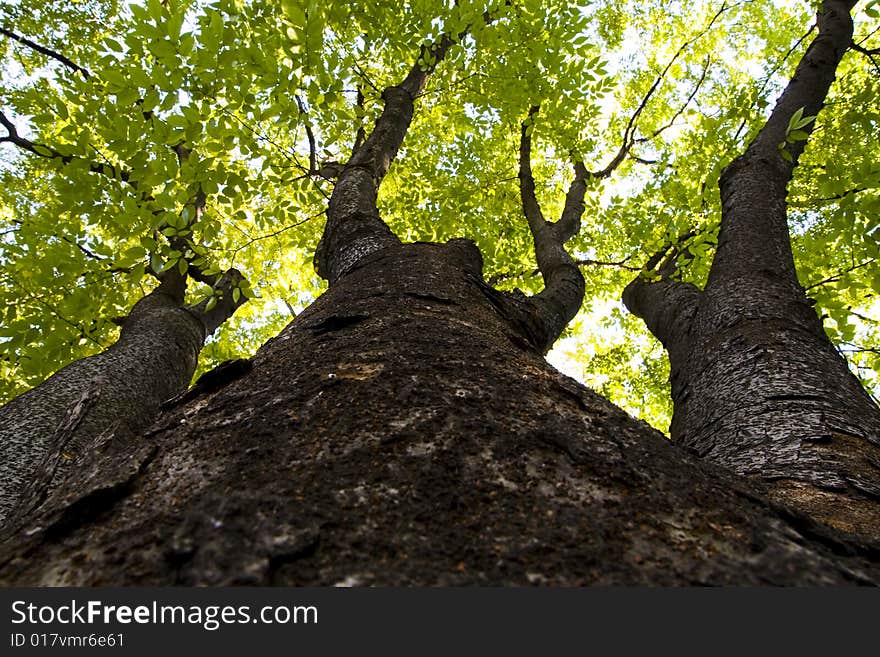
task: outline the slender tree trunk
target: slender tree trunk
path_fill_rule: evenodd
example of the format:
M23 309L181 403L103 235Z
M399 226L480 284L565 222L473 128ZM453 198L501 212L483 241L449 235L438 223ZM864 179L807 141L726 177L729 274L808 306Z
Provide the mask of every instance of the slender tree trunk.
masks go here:
M186 279L175 271L165 275L161 284L134 306L125 321L118 341L103 352L68 365L35 388L24 393L0 408L0 523L21 523L45 499L83 455L104 441L139 435L155 417L161 404L186 389L192 378L205 338L241 304L231 299L230 286L242 278L236 270L230 270L216 287L226 291L226 295L208 312L205 303L187 307L182 304Z
M750 485L688 455L656 432L550 367L530 342L520 319L509 314L505 297L482 282L479 253L469 241L392 246L365 259L256 354L251 371L222 388L164 412L144 441L109 442L43 505L41 515L3 543L0 576L6 584L265 584L296 585L365 584L816 583L868 582L875 575L856 547L766 504Z
M636 280L625 291L624 301L662 341L670 354L674 416L671 429L673 439L704 457L741 473L767 479L773 496L834 527L875 539L880 537L880 410L855 378L826 335L795 273L786 218L786 186L805 142L785 143L791 162L781 156L779 146L786 141L790 119L800 108L805 116L818 114L839 62L851 42L852 24L848 11L854 3L825 1L818 16L819 33L800 63L793 78L761 132L744 154L729 165L721 177L722 221L718 247L705 291L664 278L656 282Z

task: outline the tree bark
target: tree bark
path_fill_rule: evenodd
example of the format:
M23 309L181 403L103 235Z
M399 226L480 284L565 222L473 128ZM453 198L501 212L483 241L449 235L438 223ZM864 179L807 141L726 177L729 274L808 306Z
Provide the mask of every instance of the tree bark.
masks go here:
M109 440L46 501L39 515L0 544L0 581L6 584L64 585L253 585L662 584L832 584L877 582L877 548L854 543L764 500L753 485L693 457L597 395L551 368L530 341L521 320L508 312L502 295L483 283L479 251L467 240L393 246L366 258L258 352L247 375L164 412L142 440Z
M673 439L708 459L745 474L768 480L772 496L831 526L867 537L880 538L880 412L827 337L796 275L786 217L786 188L805 141L786 142L789 122L800 108L805 116L817 115L834 77L836 67L851 42L852 22L848 13L854 3L825 0L818 16L819 34L809 48L763 129L745 152L725 169L720 181L722 220L717 250L705 290L664 278L653 282L641 279L632 282L623 296L626 304L666 346L670 357L674 414L671 430ZM791 162L780 156L780 143L791 153Z
M385 108L373 129L342 169L329 205L327 224L315 258L318 271L331 282L329 290L256 354L250 368L237 369L235 377L194 389L165 410L142 437L108 434L0 543L0 582L9 584L126 585L313 584L816 584L879 583L880 546L816 525L809 518L768 502L756 486L699 460L548 365L541 355L561 330L583 293L583 281L563 247L580 222L586 169L577 165L561 221L551 224L531 212L527 133L521 141L523 198L546 288L535 298L499 292L483 281L481 256L471 241L458 239L442 244L402 244L382 221L376 207L377 190L405 136L418 94L454 40L446 36L421 50L434 64L413 67L401 83L384 91Z
M84 455L111 439L118 441L139 435L155 417L161 404L186 389L192 378L204 340L245 300L232 298L231 287L243 280L238 271L231 270L222 276L214 290L223 296L209 311L205 302L195 306L183 306L186 281L176 270L166 274L159 286L135 305L127 317L117 342L103 352L77 361L60 370L40 385L22 394L0 408L0 524L21 524L46 499Z

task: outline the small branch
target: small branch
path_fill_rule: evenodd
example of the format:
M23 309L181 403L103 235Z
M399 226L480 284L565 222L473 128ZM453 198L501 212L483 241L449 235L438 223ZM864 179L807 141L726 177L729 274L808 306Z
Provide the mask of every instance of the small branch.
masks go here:
M880 48L875 48L871 49L865 48L860 45L854 43L849 47L855 51L869 56L880 55Z
M15 126L1 110L0 113L0 124L7 130L8 134L0 139L0 143L10 143L21 149L43 158L50 159L57 159L66 165L76 160L81 161L87 164L90 172L100 174L113 179L121 180L132 186L137 186L130 179L130 172L112 165L96 162L83 158L71 155L65 155L56 149L52 147L36 143L19 135Z
M317 163L316 140L310 124L307 117L307 113L303 102L297 94L295 97L299 112L301 118L302 117L309 146L309 172L313 173L317 172Z
M581 259L574 261L580 266L592 266L613 267L635 272L640 272L642 268L626 264L631 260L632 256L628 256L628 257L618 261L605 261L589 259Z
M869 60L876 71L880 74L880 64L875 58L875 56L880 55L880 48L869 49L857 44L853 43L850 47L851 50L858 52L866 56Z
M237 246L232 251L233 257L241 251L255 243L264 240L274 238L281 234L315 219L326 214L326 209L299 221L279 229L273 232L255 237L248 237L248 241Z
M877 261L877 258L872 258L868 260L852 266L835 274L817 282L804 287L804 291L808 291L821 286L838 281L847 274L867 266Z
M674 125L676 121L687 108L693 100L705 81L711 64L711 57L707 55L705 64L703 67L700 77L690 93L686 100L667 123L653 131L650 138L655 138ZM634 140L637 142L641 140ZM647 141L647 139L642 140Z
M65 241L74 246L90 259L103 262L107 259L98 255L77 242L77 241L65 235L60 235L61 239Z
M229 110L225 108L219 108L222 113L232 118L252 134L259 140L268 143L277 149L286 160L290 161L294 161L295 166L306 173L307 171L306 167L297 162L297 152L282 146L272 139L259 131L250 125L245 121Z
M876 187L855 187L831 196L812 199L800 200L795 200L788 203L789 206L795 208L810 208L822 204L830 203L852 196L877 189Z
M880 354L880 348L872 347L866 347L860 346L850 342L844 342L843 344L848 346L850 348L839 348L840 351L847 353L876 353Z
M813 23L810 27L788 50L764 79L757 93L757 97L761 97L766 89L768 84L787 61L790 56L797 50L806 39L817 27L817 23ZM734 142L738 139L747 122L744 118L734 135Z
M688 262L693 259L693 255L690 251L687 242L697 235L696 230L692 229L682 234L673 242L665 245L651 256L645 265L644 272L652 272L660 276L661 279L668 280L676 270L676 266L679 256L685 256Z
M47 56L61 63L72 71L80 73L84 78L89 79L91 75L87 69L78 65L67 57L55 51L40 45L29 39L0 26L0 34L1 34L30 48L35 51Z
M366 73L360 66L357 62L354 62L354 66L356 74L372 89L379 95L382 93L372 81Z
M647 105L675 62L689 47L708 33L722 14L732 8L725 2L713 16L704 29L697 34L682 43L652 84L633 113L629 118L621 139L621 145L617 152L603 169L589 172L589 177L593 179L603 179L608 177L622 164L629 154L634 144L647 139L636 140L635 135L638 120ZM671 125L693 100L704 81L710 64L709 57L699 80L692 91L686 102L671 120L670 124L655 131L651 138L656 137ZM644 163L653 163L645 160L638 160Z
M362 122L358 127L356 134L355 141L352 150L352 155L358 151L366 139L366 134ZM359 85L357 89L356 105L363 113L365 100L361 86Z
M59 319L76 330L81 337L88 340L103 349L107 347L92 336L84 327L69 319L59 312L55 306L46 301L42 297L35 294L30 291L15 278L9 274L4 272L4 274L10 282L21 290L33 301L43 306Z
M606 261L590 259L580 259L573 261L580 267L588 267L592 266L617 268L629 271L636 272L642 271L641 267L626 264L631 260L633 256L629 256L619 261ZM504 272L496 274L487 279L487 283L493 287L503 281L528 276L538 276L542 272L536 268L529 272Z

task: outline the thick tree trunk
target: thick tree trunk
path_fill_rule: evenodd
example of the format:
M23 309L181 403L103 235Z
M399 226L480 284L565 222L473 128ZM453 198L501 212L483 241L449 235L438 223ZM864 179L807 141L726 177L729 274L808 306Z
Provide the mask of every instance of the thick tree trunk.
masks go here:
M766 273L758 272L751 280L739 279L734 283L708 285L693 305L676 311L688 320L663 337L671 359L671 382L674 411L671 433L673 439L704 457L746 475L758 476L769 482L773 496L838 529L877 539L880 529L880 412L828 339L801 288L782 284ZM631 309L644 316L659 309L638 304L636 286L631 286L625 298ZM664 332L657 323L652 328L658 336Z
M39 386L22 394L0 408L0 524L20 524L52 491L82 456L111 438L119 441L140 434L155 417L161 404L186 389L192 378L205 338L241 304L231 299L231 286L243 280L237 271L229 270L217 285L217 290L225 290L225 296L208 312L205 303L195 306L182 306L186 280L175 271L165 276L163 283L134 306L125 321L118 341L103 352L75 362L60 370Z
M469 241L454 240L446 244L395 245L369 255L256 354L251 371L221 388L165 411L143 440L108 442L43 505L40 517L6 538L0 550L0 580L7 584L316 584L528 584L649 583L832 584L876 581L876 551L850 543L800 517L766 503L750 484L693 457L598 396L550 368L530 340L515 301L483 283L479 254Z
M720 180L722 220L717 249L705 291L664 277L659 281L634 280L623 294L627 306L644 320L669 351L674 415L671 430L673 439L704 457L740 473L767 479L773 496L834 527L866 537L880 539L880 412L829 340L796 275L787 224L786 188L805 141L786 142L792 117L817 115L832 82L836 68L851 42L852 22L848 12L855 3L825 0L818 15L819 31L763 129L744 153L726 168ZM782 144L792 156L788 161L779 154Z
M415 65L399 85L384 90L385 107L372 132L341 170L315 262L331 288L222 387L198 388L163 413L142 439L109 434L0 543L0 581L12 584L527 584L650 583L823 584L878 583L878 547L842 535L766 501L748 482L694 458L598 396L552 369L541 357L582 301L583 280L563 246L579 226L586 169L577 164L561 220L547 223L533 197L527 130L521 136L521 192L546 289L534 298L497 292L483 281L480 255L471 241L403 245L381 220L376 205L377 191L408 130L416 100L434 68ZM420 60L438 63L456 40L448 36L420 49Z

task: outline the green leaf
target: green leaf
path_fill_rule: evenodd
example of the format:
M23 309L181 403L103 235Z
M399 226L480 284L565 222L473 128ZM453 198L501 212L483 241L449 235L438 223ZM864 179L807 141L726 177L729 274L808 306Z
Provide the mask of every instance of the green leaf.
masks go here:
M800 122L805 108L801 107L794 112L789 121L787 132L788 133L797 127L799 122Z
M818 117L814 116L808 116L802 118L793 125L793 129L799 129L804 127L808 125Z

